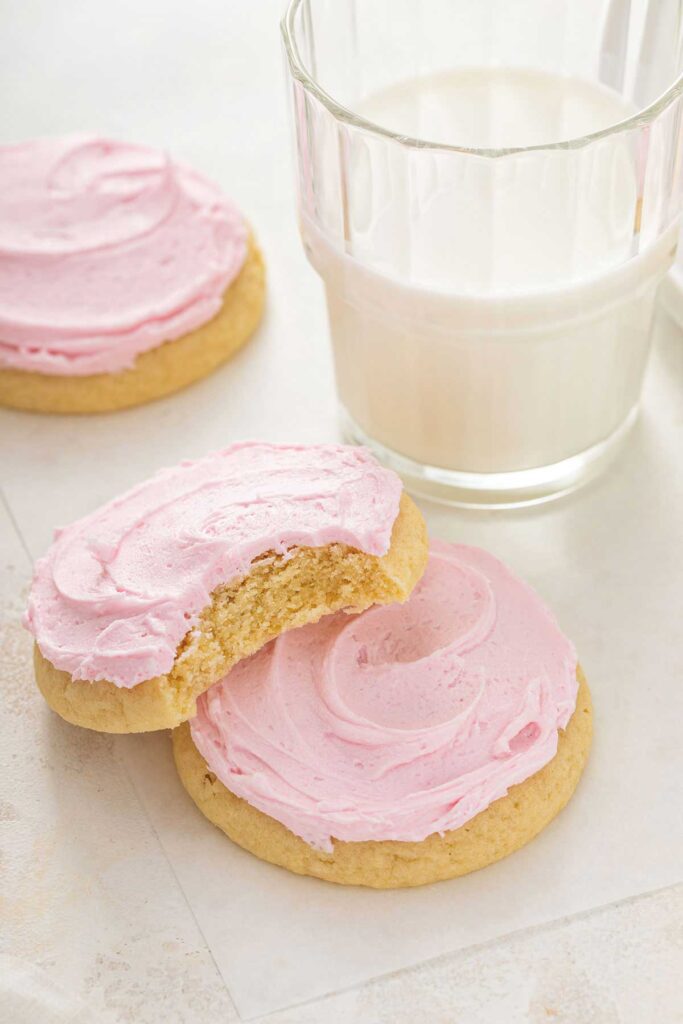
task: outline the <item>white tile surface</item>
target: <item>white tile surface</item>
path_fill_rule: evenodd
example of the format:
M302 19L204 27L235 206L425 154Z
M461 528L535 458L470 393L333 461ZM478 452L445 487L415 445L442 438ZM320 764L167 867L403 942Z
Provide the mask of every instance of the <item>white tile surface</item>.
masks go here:
M0 508L3 709L0 738L5 940L11 950L87 1005L97 1021L194 1024L237 1019L234 1006L200 929L128 777L126 746L143 750L138 739L122 742L73 729L47 713L30 682L30 642L16 623L30 561L8 514L8 508L32 557L48 546L52 527L78 516L159 467L244 437L321 441L336 436L334 395L321 291L300 250L291 203L291 178L277 27L282 0L205 0L190 11L180 0L109 4L33 0L4 10L0 54L1 140L87 128L164 145L219 179L249 214L266 252L270 275L269 311L259 335L232 363L181 395L139 410L88 419L29 416L0 410L0 475L8 506ZM600 876L604 901L672 881L682 857L675 840L681 802L670 788L680 777L680 687L683 659L680 630L683 498L683 339L663 318L642 418L628 452L607 476L586 491L548 508L501 515L427 509L431 528L440 535L489 546L538 586L577 643L594 690L598 733L590 772L566 823L568 861L578 841L611 846L612 871ZM438 961L269 1018L277 1024L445 1022L665 1024L683 1019L675 981L681 970L681 905L672 893L637 900ZM362 903L357 894L294 878L275 900L283 914L292 895L324 891L329 915ZM440 951L439 915L461 898L458 882L437 887L425 932L432 955ZM251 1013L270 983L271 965L254 964L241 1004ZM207 834L253 881L281 875ZM591 817L592 792L616 795L611 817ZM274 1002L307 997L294 972ZM521 879L533 846L498 869ZM575 894L594 869L584 853L572 876ZM639 783L646 764L657 765L657 792ZM400 893L385 920L409 923ZM364 894L360 923L373 926L373 902ZM283 936L283 957L302 946L299 934ZM233 912L224 927L240 940L242 919ZM359 958L352 948L345 982L357 979ZM335 987L335 977L322 971L317 991ZM154 739L145 756L164 758L160 739ZM248 891L238 904L243 917L251 911ZM209 827L195 817L191 840ZM538 841L538 852L554 841L552 830ZM268 915L250 920L267 932ZM319 934L335 931L334 917Z

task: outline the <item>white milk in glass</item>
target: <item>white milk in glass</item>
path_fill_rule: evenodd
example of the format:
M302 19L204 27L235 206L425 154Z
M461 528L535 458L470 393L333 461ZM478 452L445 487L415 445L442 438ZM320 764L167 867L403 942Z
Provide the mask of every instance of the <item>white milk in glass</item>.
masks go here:
M555 465L582 453L597 453L624 430L635 413L647 351L651 311L659 276L670 261L674 242L669 236L635 256L639 209L638 153L628 132L585 148L573 146L545 151L540 171L538 151L493 157L415 149L412 157L388 146L383 160L373 156L371 135L359 136L350 155L344 252L330 244L307 220L302 227L309 255L325 280L339 394L356 438L368 438L406 460L465 474L505 473ZM591 134L625 119L634 111L620 95L598 84L543 72L489 68L456 71L408 81L366 98L355 109L370 121L407 136L476 149L538 146Z

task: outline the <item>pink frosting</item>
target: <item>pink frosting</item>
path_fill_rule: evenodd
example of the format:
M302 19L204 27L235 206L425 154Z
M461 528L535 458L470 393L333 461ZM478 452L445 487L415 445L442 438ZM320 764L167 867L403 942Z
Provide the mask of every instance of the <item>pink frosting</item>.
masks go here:
M331 850L331 837L347 841L382 840L421 841L431 834L458 828L551 760L557 750L558 730L566 725L577 703L576 655L538 595L489 553L475 548L433 541L428 569L406 604L374 608L354 618L340 613L286 634L240 664L201 697L191 728L194 741L212 771L232 792L280 822L314 847Z
M57 667L82 680L105 679L126 688L171 670L179 643L196 622L216 587L244 576L254 558L270 550L283 553L296 546L322 546L339 541L376 556L387 552L399 506L402 485L395 474L382 468L365 449L338 445L291 446L244 442L196 461L165 470L56 534L50 550L36 564L25 622L44 656Z
M237 275L246 257L247 230L240 214L214 184L160 152L144 147L88 136L69 136L0 147L0 366L57 375L82 375L118 371L132 366L138 354L184 334L207 322L219 311L225 289Z

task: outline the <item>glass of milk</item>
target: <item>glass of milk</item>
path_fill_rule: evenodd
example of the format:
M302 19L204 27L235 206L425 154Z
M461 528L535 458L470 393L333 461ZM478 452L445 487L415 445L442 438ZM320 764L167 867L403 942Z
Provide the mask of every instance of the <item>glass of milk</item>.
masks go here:
M343 424L349 439L367 444L418 493L455 503L508 506L544 500L570 490L598 472L617 451L636 417L647 357L654 298L660 280L673 261L683 182L683 0L292 0L282 24L296 146L300 226L307 254L324 281Z

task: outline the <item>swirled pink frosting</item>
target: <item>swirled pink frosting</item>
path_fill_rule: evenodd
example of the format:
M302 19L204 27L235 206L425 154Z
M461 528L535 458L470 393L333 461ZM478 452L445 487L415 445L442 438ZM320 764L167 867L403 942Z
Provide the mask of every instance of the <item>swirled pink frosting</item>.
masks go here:
M36 564L25 623L34 636L43 655L55 666L82 680L106 679L125 688L171 670L179 643L196 622L216 587L244 576L254 558L268 551L284 553L295 547L345 543L374 556L388 552L402 486L396 474L382 468L366 449L339 445L301 446L244 442L197 460L165 470L56 534L50 550Z
M0 366L57 375L80 376L129 368L140 353L185 334L211 319L220 309L223 293L240 270L246 255L247 229L238 211L213 183L154 149L88 136L69 136L0 147Z
M374 608L354 617L338 614L285 634L236 667L201 697L191 728L193 741L224 786L316 847L331 850L331 837L347 841L382 840L421 841L431 834L456 829L548 763L557 751L558 735L575 709L577 689L575 651L537 595L492 555L480 549L434 541L426 572L406 604Z

